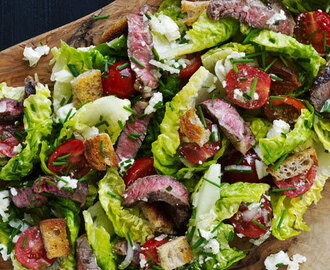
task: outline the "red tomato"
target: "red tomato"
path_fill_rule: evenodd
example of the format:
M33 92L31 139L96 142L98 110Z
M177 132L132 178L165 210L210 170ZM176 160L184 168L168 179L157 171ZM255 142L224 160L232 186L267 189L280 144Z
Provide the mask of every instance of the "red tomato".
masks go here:
M15 127L13 125L7 124L2 124L4 125L0 125L0 153L6 156L7 157L13 157L17 155L18 154L13 151L14 147L18 145L19 144L19 140L14 136L15 132L19 132L23 131L23 126Z
M57 148L52 154L49 159L48 164L48 168L53 172L59 175L65 175L68 169L68 174L76 178L80 178L87 174L90 170L90 168L87 164L84 154L85 146L81 140L74 139L66 142ZM71 155L65 158L60 158L67 155ZM62 165L61 163L67 163ZM59 163L59 165L56 164Z
M233 68L227 75L226 80L226 91L228 96L232 102L246 109L256 109L261 107L267 102L269 95L271 83L271 80L269 75L261 70L250 66L242 65L237 65L238 71L238 75ZM255 92L254 96L250 98L250 90L252 89L254 80L256 81Z
M267 119L271 122L275 120L281 119L291 124L294 124L296 120L300 115L301 109L306 109L305 105L303 103L296 99L292 97L284 96L280 96L278 97L283 99L273 98L271 98L271 105L269 100L264 107L264 111Z
M184 68L180 71L180 79L185 82L188 81L191 76L198 70L202 63L201 62L201 58L200 53L196 53L196 54L187 55L187 60L188 58L191 62L190 65Z
M240 182L244 182L257 183L264 182L263 179L259 179L257 174L256 169L255 161L257 160L261 161L261 160L258 156L253 149L250 149L244 156L239 152L238 151L232 154L228 157L224 163L224 166L235 165L250 166L252 171L251 173L227 172L224 173L224 179L230 183Z
M46 253L43 242L42 237L39 226L35 226L28 229L21 234L15 246L15 253L17 261L28 268L36 270L44 268L52 264L56 259L48 259Z
M263 196L260 201L260 205L249 209L246 203L241 203L239 210L234 216L230 219L236 231L242 234L247 237L258 238L264 235L271 227L272 214L272 210L270 206L270 202Z
M158 240L157 236L156 238L152 238L147 241L143 246L141 249L141 254L143 254L147 263L148 261L150 262L146 264L145 269L153 269L152 266L152 260L157 264L159 264L159 261L157 252L156 248L168 242L168 240L166 237L163 239L158 241L157 238ZM148 254L149 252L149 256Z
M153 165L154 161L153 157L145 157L135 161L132 166L132 167L127 170L127 174L123 177L126 185L126 187L130 186L133 182L139 178L140 178L151 175L156 174L156 171Z
M296 21L296 25L294 30L294 34L295 34L298 41L305 44L312 44L316 51L321 54L325 54L324 45L324 37L326 37L326 46L330 46L330 18L328 14L322 11L315 10L315 11L304 12L297 16Z
M120 98L130 98L138 92L134 88L135 78L135 74L130 67L129 62L125 61L115 63L113 66L108 66L109 72L105 75L108 77L102 77L102 81L103 89L105 95L115 95Z
M314 164L309 170L301 174L291 178L285 180L277 181L274 177L273 180L275 184L279 189L288 188L297 188L293 190L287 190L281 191L282 193L288 197L295 198L305 193L310 189L314 182L316 176L317 168Z

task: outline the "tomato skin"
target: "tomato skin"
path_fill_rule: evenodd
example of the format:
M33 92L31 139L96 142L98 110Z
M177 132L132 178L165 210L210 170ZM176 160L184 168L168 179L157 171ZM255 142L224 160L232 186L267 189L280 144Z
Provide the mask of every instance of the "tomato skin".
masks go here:
M226 88L227 95L231 101L237 105L246 109L256 109L262 107L267 101L269 97L271 82L270 76L266 73L256 68L250 66L244 65L237 65L239 73L237 74L233 69L228 72L226 79ZM259 95L257 99L253 98L249 99L243 98L245 97L239 98L235 97L235 89L237 89L245 94L249 95L255 77L259 78L258 79L255 89L255 94ZM246 80L242 80L243 77Z
M15 251L16 259L23 265L31 269L37 270L43 268L52 264L57 258L52 259L48 259L47 257L42 238L40 228L39 226L35 226L28 229L21 234L15 246ZM24 240L26 236L26 241L24 249L23 247Z
M230 219L236 231L242 234L247 237L258 238L264 235L271 227L272 214L272 210L270 206L270 203L265 196L262 196L259 207L251 218L251 214L253 210L249 210L247 205L243 202L240 206L238 212ZM252 222L252 219L268 228L267 230Z
M150 258L148 254L147 255L147 251L156 263L157 264L159 264L159 261L157 252L156 248L168 242L169 241L165 236L165 238L159 241L154 238L149 239L143 246L141 249L141 255L142 253L145 257L146 261L150 260ZM148 263L144 269L153 269L152 267L152 263Z
M87 164L84 154L85 146L81 140L74 139L66 142L58 147L51 155L48 161L48 168L53 172L59 175L65 174L68 167L71 162L71 167L69 171L68 175L78 178L82 177L88 173L91 169ZM67 158L67 165L55 165L53 164L59 157L64 156L70 154L72 155Z
M130 68L130 63L125 61L115 63L113 66L108 66L109 72L106 74L107 78L102 76L103 91L105 95L115 95L120 98L131 98L131 96L137 94L137 92L134 88L134 85L136 77L134 71ZM121 70L116 69L125 64L129 64L129 65Z
M310 189L314 182L316 176L317 168L314 164L309 170L297 176L285 180L277 181L274 177L273 179L274 183L279 189L286 188L291 188L295 187L297 189L293 190L287 190L281 191L282 193L288 197L293 198L299 197L300 195L305 193Z
M153 165L154 161L153 157L145 157L134 161L132 167L127 170L127 173L123 178L127 187L131 185L133 183L139 178L141 178L147 176L156 174L156 170Z
M296 34L296 39L300 42L306 44L312 44L316 51L321 54L325 54L324 47L324 32L326 32L326 45L330 47L330 19L329 15L325 12L317 10L313 11L310 11L299 14L296 19L296 25L294 31L295 36ZM315 31L319 31L316 34Z
M180 78L183 82L187 82L192 75L198 70L202 63L201 61L201 57L200 53L196 53L196 54L187 55L187 59L191 60L191 64L180 71Z

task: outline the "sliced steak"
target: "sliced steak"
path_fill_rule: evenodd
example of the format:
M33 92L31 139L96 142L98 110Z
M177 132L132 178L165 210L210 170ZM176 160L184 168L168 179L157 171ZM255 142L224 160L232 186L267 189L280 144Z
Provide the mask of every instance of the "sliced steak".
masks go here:
M201 104L208 114L217 121L221 129L226 135L237 150L241 152L244 155L255 143L255 138L250 128L247 124L232 105L221 99L214 99L214 105L212 99L202 102Z
M44 176L46 177L41 177L39 186L39 179L36 180L33 185L33 191L36 193L41 193L43 192L52 194L59 197L69 198L73 200L81 203L81 205L84 205L89 191L88 183L86 181L80 182L78 182L77 187L74 191L65 189L59 189L57 186L45 181L48 180L57 184L59 180L57 178L50 176Z
M125 256L127 255L128 243L126 240L121 240L117 241L113 248L113 251L117 254L121 256ZM141 249L140 245L138 243L134 243L133 258L131 263L136 266L139 266L140 259L139 257Z
M137 102L132 109L136 111L136 115L133 115L134 123L130 120L127 121L124 131L120 135L117 142L116 153L119 162L126 159L134 159L139 150L146 135L147 131L147 127L152 116L152 114L147 115L141 119L139 119L139 115L141 115L144 111L144 102ZM132 132L141 134L136 140L132 139L128 136L129 134L134 133Z
M311 104L312 104L317 112L320 112L324 105L326 100L330 99L330 66L327 66L324 70L320 72L320 73L316 78L310 90L311 99L310 97Z
M23 101L18 101L13 99L7 98L1 98L0 101L0 124L11 123L22 120L23 114Z
M25 78L25 88L24 99L28 97L33 94L36 94L35 83L35 82L31 76L29 76Z
M152 50L153 44L152 36L150 31L148 19L144 14L149 11L147 6L141 10L137 12L131 14L127 16L128 22L128 37L127 41L128 51L128 55L131 63L131 67L136 74L136 81L135 86L136 90L141 91L144 98L152 96L152 89L158 88L158 80L155 75L158 69L149 63L150 60L154 59L154 55Z
M47 197L41 195L33 192L33 188L31 187L23 187L19 188L16 188L17 195L12 195L12 193L10 193L10 197L13 203L19 208L33 208L40 207L48 201Z
M76 240L77 265L77 269L80 270L100 270L102 269L98 266L95 254L94 254L92 249L88 242L88 240L86 234L81 236Z
M293 33L295 23L293 18L287 9L280 1L274 0L212 0L207 9L207 13L208 17L214 20L218 20L221 18L232 17L247 23L253 28L266 29L282 33L288 35L292 35Z
M174 207L175 216L173 219L175 223L178 227L188 218L190 214L189 195L184 185L179 182L174 178L169 176L154 175L148 176L136 180L133 184L128 187L124 193L123 206L133 206L147 202L156 202L160 201L165 202L169 204Z

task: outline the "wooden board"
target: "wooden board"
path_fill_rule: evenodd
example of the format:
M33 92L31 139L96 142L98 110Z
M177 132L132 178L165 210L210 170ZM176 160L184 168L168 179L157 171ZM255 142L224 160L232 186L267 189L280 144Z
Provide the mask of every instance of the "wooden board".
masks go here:
M22 60L24 46L37 46L41 41L51 47L60 45L60 40L64 40L69 44L76 47L98 44L111 38L126 30L125 18L127 14L135 11L146 4L153 6L158 6L161 0L135 0L129 2L125 0L116 0L115 2L91 14L76 21L26 41L0 52L0 82L5 81L11 86L22 86L24 79L27 75L31 75L38 73L39 80L52 86L52 82L49 80L51 69L49 65L49 61L52 57L50 53L47 57L43 56L38 64L35 68L28 67L27 62ZM311 230L308 232L303 232L299 236L283 241L272 238L253 250L246 258L231 268L233 270L260 270L264 269L264 259L269 255L277 252L281 250L288 251L289 255L299 253L307 257L307 262L301 265L301 270L309 270L314 269L323 270L330 269L328 265L330 261L330 252L328 252L328 239L330 239L330 233L328 227L330 223L330 184L327 184L322 194L324 198L318 204L310 207L304 217L304 221L310 226ZM11 262L4 262L0 260L0 270L8 270L12 269ZM110 14L110 19L95 21L91 17ZM242 241L240 248L250 248L252 244ZM106 31L109 29L114 29L117 31Z

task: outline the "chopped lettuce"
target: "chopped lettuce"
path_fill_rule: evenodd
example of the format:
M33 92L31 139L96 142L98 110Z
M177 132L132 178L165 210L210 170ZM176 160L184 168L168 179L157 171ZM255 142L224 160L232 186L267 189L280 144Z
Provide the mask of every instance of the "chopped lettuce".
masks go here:
M33 166L39 161L40 148L42 143L46 141L52 130L51 109L51 101L49 100L50 94L48 87L38 83L36 86L36 94L29 96L24 102L25 115L24 116L24 127L26 132L25 145L22 151L14 157L10 159L6 165L0 169L0 179L5 180L16 180L29 174L33 170Z
M104 270L111 269L116 269L115 256L112 250L113 247L110 241L113 234L114 233L112 224L108 219L99 201L93 206L83 212L85 223L85 228L87 233L88 241L92 248L96 257L98 265Z
M179 168L179 162L176 155L177 150L180 144L179 129L180 118L186 111L195 107L200 102L211 97L206 88L201 87L204 85L212 86L216 82L216 77L209 72L204 67L200 67L190 79L188 83L172 100L166 104L166 110L164 118L160 126L161 133L152 145L152 152L154 156L154 166L160 173L168 175L174 175Z
M260 139L267 137L266 136L267 134L272 125L270 122L263 118L261 118L250 116L246 116L248 117L244 117L245 122L246 121L255 137L257 143Z
M330 119L326 118L320 118L316 116L315 115L314 122L314 129L318 137L318 138L323 145L326 151L330 152Z
M107 172L103 179L99 183L99 199L103 208L105 211L113 226L115 232L118 236L126 238L129 232L132 240L143 244L147 239L153 235L145 219L141 215L137 208L124 208L121 204L121 198L125 189L125 184L123 180L119 175L115 168L109 168Z
M284 5L292 12L297 14L298 13L304 12L307 11L312 11L316 10L321 9L324 11L328 12L329 7L330 5L329 1L325 0L281 0Z
M0 83L0 98L8 98L13 99L19 101L23 100L24 95L25 91L24 92L24 87L14 87L6 86L8 85L4 82L2 83Z
M121 35L121 36L111 41L106 43L102 43L93 48L93 51L98 51L104 56L112 57L119 58L117 57L127 58L127 39L125 35ZM103 67L100 69L103 70Z
M259 141L259 145L261 149L261 153L264 161L266 165L273 163L282 156L291 152L298 146L306 142L310 138L312 133L313 113L312 113L306 109L302 109L301 114L298 119L293 130L286 134L286 137L282 136L278 136L270 138L261 138Z

